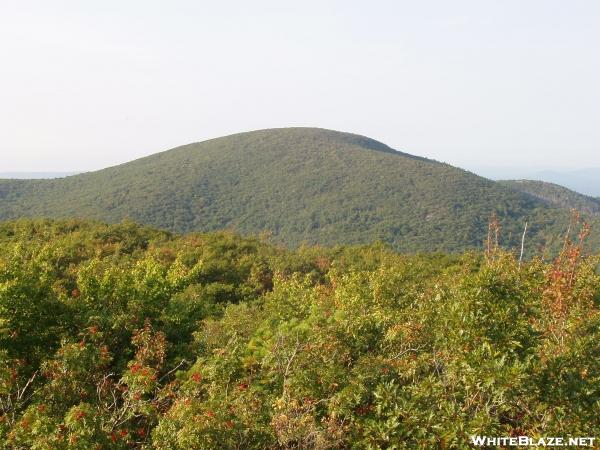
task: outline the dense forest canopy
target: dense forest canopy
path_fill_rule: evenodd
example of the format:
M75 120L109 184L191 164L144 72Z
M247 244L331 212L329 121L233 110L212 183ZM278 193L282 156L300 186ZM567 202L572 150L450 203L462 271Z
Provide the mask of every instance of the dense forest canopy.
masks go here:
M481 247L486 238L489 216L495 212L502 221L504 239L512 246L518 245L526 221L530 229L526 245L530 255L555 245L557 236L567 228L570 208L577 208L579 204L554 204L449 165L399 152L375 140L352 134L312 128L286 128L243 133L184 146L104 170L53 180L0 180L0 219L14 219L26 217L84 218L116 223L125 218L175 232L214 231L228 228L246 235L268 231L276 242L295 248L303 244L328 246L366 244L379 240L401 252L430 251L460 252ZM600 231L595 231L589 242L600 250Z
M533 180L504 180L499 182L500 184L531 195L552 205L563 208L571 208L593 216L600 216L600 199L578 193L557 184Z
M293 251L258 239L241 237L231 232L177 235L125 222L113 225L77 220L25 220L0 223L0 448L13 449L301 449L420 449L469 447L470 435L507 436L598 436L600 432L600 280L597 272L598 258L581 256L580 240L587 236L587 228L574 223L571 237L556 260L531 259L520 261L517 254L497 247L494 236L484 250L457 255L429 254L401 255L382 245L326 248L305 246Z

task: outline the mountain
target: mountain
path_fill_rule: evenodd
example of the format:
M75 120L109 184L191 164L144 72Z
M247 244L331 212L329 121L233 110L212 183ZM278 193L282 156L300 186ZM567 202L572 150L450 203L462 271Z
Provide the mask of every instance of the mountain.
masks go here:
M512 167L492 166L470 166L465 168L484 177L494 180L536 180L559 185L588 196L596 197L600 197L600 168L596 167L574 170L568 170L550 169L538 170L530 168L517 166Z
M47 179L60 178L76 174L78 172L0 172L0 179Z
M539 172L532 178L565 186L575 191L594 197L600 197L600 167L567 171L549 170Z
M274 241L295 247L304 243L325 245L365 243L380 240L401 251L454 251L481 246L486 237L490 215L495 211L501 220L503 243L518 245L525 220L529 221L529 244L533 249L546 244L566 229L569 213L545 201L449 165L399 152L378 141L359 135L314 128L285 128L247 132L187 145L106 169L53 180L0 180L0 220L28 217L79 217L115 222L128 218L141 223L177 232L214 230L230 228L245 234L256 234L268 230Z
M534 196L539 199L544 201L551 205L562 208L573 209L595 216L600 216L600 199L584 195L557 184L534 180L503 180L498 182L503 185Z

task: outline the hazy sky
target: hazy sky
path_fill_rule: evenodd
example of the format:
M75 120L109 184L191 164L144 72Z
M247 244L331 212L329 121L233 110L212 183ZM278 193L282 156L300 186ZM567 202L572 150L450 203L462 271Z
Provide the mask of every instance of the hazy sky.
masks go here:
M563 0L317 1L87 0L63 1L0 0L0 172L93 170L187 143L253 129L289 126L318 126L368 135L397 149L463 166L486 165L600 167L600 0Z

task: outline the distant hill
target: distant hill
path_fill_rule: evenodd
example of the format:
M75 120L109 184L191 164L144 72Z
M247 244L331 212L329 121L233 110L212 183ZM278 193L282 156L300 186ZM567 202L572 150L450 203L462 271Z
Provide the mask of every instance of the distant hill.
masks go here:
M561 208L576 209L581 212L596 216L600 216L600 199L584 195L557 184L534 180L504 180L498 182L506 186L531 195L550 204Z
M116 222L125 218L176 232L207 231L230 228L245 234L256 234L268 230L274 241L295 247L303 243L325 245L365 243L380 240L401 251L457 251L481 246L486 237L489 217L495 211L501 219L504 243L517 246L525 220L529 221L528 245L534 249L544 245L566 230L569 214L545 201L449 165L399 152L378 141L359 135L314 128L288 128L248 132L187 145L103 170L52 180L0 180L0 220L27 217L81 217Z
M49 179L60 178L76 174L77 172L0 172L0 179Z
M589 168L577 170L568 171L548 170L537 173L533 179L537 179L561 185L589 196L600 197L600 168Z
M588 196L596 197L600 197L600 168L596 167L574 170L564 169L566 170L552 169L538 170L531 168L517 166L513 167L491 166L472 166L467 169L487 178L494 180L538 180L559 185Z

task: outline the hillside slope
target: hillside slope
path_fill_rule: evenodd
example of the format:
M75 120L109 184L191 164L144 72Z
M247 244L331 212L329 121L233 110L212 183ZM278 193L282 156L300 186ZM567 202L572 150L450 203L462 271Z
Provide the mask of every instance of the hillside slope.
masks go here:
M600 199L584 195L557 184L542 181L532 180L503 180L498 182L503 185L534 196L539 199L544 201L551 205L562 208L575 209L588 214L596 216L600 216Z
M492 212L497 212L501 219L505 244L516 244L525 220L529 220L531 233L528 244L537 247L565 229L568 215L565 211L548 207L547 203L452 166L398 152L379 142L357 135L313 128L289 128L248 132L183 146L118 166L55 180L0 180L0 220L24 217L81 217L116 222L128 217L138 222L177 232L196 230L207 231L228 228L247 234L270 230L274 240L294 247L303 243L325 245L362 243L381 240L402 251L454 251L481 245L486 236L488 220Z

